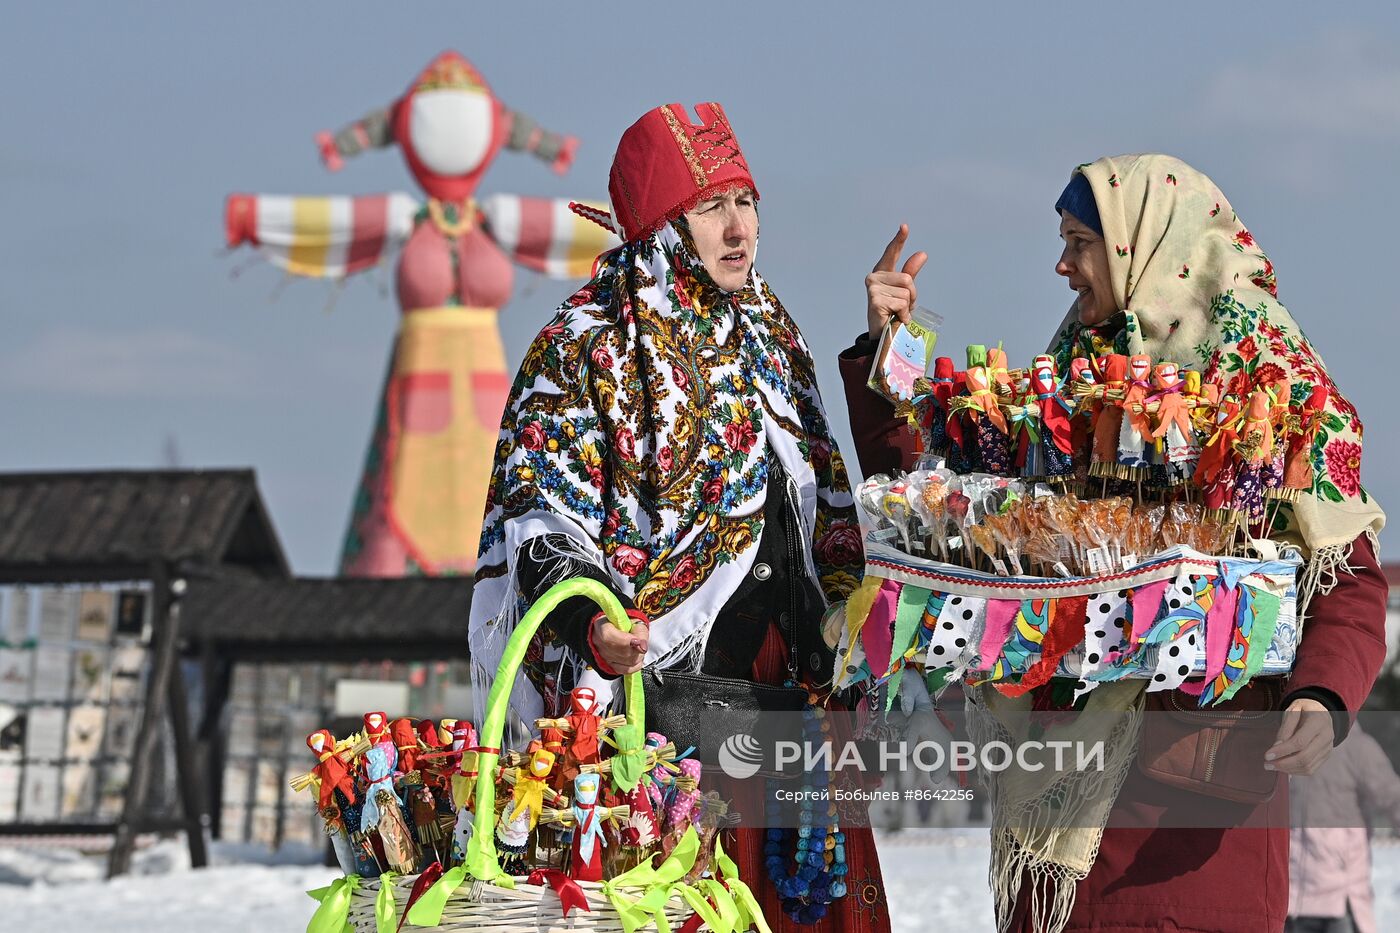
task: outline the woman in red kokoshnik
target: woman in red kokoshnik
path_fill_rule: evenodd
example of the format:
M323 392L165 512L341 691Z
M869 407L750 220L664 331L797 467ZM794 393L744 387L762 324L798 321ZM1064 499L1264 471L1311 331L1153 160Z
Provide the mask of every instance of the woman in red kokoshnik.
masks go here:
M818 631L823 610L857 586L864 566L861 539L848 480L815 383L814 366L801 332L753 265L758 236L757 189L728 119L719 104L697 105L697 121L675 103L649 112L623 134L610 173L611 214L589 213L618 231L624 244L601 258L592 280L562 305L527 352L507 405L489 491L471 620L471 649L482 687L493 676L507 637L526 606L557 580L584 575L605 583L641 623L624 635L582 598L559 605L533 649L512 694L512 709L527 723L542 715L558 716L570 688L584 684L605 701L617 676L651 666L778 685L788 677L789 651L778 622L797 604L798 641ZM886 931L889 917L870 830L849 827L844 838L845 895L800 917L817 924L798 927L766 875L763 828L745 826L723 840L777 928ZM812 687L830 678L830 670L800 671Z

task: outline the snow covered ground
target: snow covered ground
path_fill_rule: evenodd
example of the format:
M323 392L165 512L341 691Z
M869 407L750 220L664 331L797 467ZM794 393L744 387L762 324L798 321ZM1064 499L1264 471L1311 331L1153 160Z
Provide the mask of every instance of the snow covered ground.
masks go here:
M274 854L248 847L216 844L212 869L190 872L186 852L180 841L165 841L138 853L133 874L108 885L103 879L105 860L66 849L0 847L0 914L5 917L4 930L50 930L66 933L301 933L315 907L304 891L327 884L338 872L316 864L318 853L301 848ZM940 922L967 933L993 931L986 880L987 846L985 830L917 830L880 836L880 847L897 933L937 929ZM1374 847L1377 914L1381 930L1400 926L1400 846L1389 842Z

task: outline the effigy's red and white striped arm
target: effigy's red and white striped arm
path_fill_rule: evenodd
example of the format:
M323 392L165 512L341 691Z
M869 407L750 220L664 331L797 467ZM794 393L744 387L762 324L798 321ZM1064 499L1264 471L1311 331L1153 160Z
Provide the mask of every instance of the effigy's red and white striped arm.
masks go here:
M569 199L558 199L496 194L482 199L480 206L489 233L496 242L517 264L554 278L587 278L598 255L621 245L617 236L571 211ZM607 209L605 204L585 202L602 210Z
M312 197L248 194L232 194L226 199L225 226L227 244L231 249L246 243L257 247L271 262L294 275L324 278L343 278L378 264L390 250L404 241L412 231L420 203L410 195L401 192L380 195Z

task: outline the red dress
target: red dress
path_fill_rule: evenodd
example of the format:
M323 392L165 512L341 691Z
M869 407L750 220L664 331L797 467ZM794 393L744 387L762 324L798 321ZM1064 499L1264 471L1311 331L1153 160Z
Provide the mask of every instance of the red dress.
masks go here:
M1241 807L1236 829L1106 828L1095 864L1077 889L1074 909L1065 930L1083 933L1142 933L1147 930L1205 933L1257 933L1283 930L1288 904L1288 802L1286 781L1268 803ZM1354 719L1370 691L1386 653L1384 630L1388 587L1371 544L1364 535L1356 540L1349 562L1352 573L1338 573L1336 587L1313 600L1284 699L1300 691L1328 697ZM915 440L889 404L865 386L872 358L848 351L839 359L858 458L864 475L912 467ZM1174 791L1131 769L1109 821L1143 828L1160 814L1190 806L1192 795ZM1018 933L1035 933L1022 898L1008 930Z

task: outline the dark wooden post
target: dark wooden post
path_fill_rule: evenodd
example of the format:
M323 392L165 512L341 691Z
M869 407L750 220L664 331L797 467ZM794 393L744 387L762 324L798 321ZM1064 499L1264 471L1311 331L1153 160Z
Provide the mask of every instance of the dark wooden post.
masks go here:
M150 575L152 586L152 658L122 813L117 825L109 863L108 878L129 872L136 834L144 817L164 702L169 692L169 683L176 660L176 640L170 612L171 597L169 568L164 560L152 561Z
M210 819L210 831L213 839L221 839L224 790L224 776L227 754L227 737L224 720L230 695L234 663L218 658L211 638L206 637L201 648L204 690L201 721L196 734L196 748L201 770L206 783L206 806Z
M129 872L136 835L146 817L146 807L155 760L161 720L169 701L177 764L177 782L184 812L192 866L204 868L208 861L199 804L184 680L178 668L178 608L174 606L170 568L164 560L156 560L151 565L152 601L153 606L151 664L123 810L117 826L109 863L108 878Z
M202 797L194 747L191 733L187 691L183 672L177 653L168 682L171 723L174 739L177 779L192 868L202 868L208 866L208 854L204 831ZM176 602L169 613L173 641L178 641L180 606ZM184 581L179 579L173 583L179 593L183 593Z

